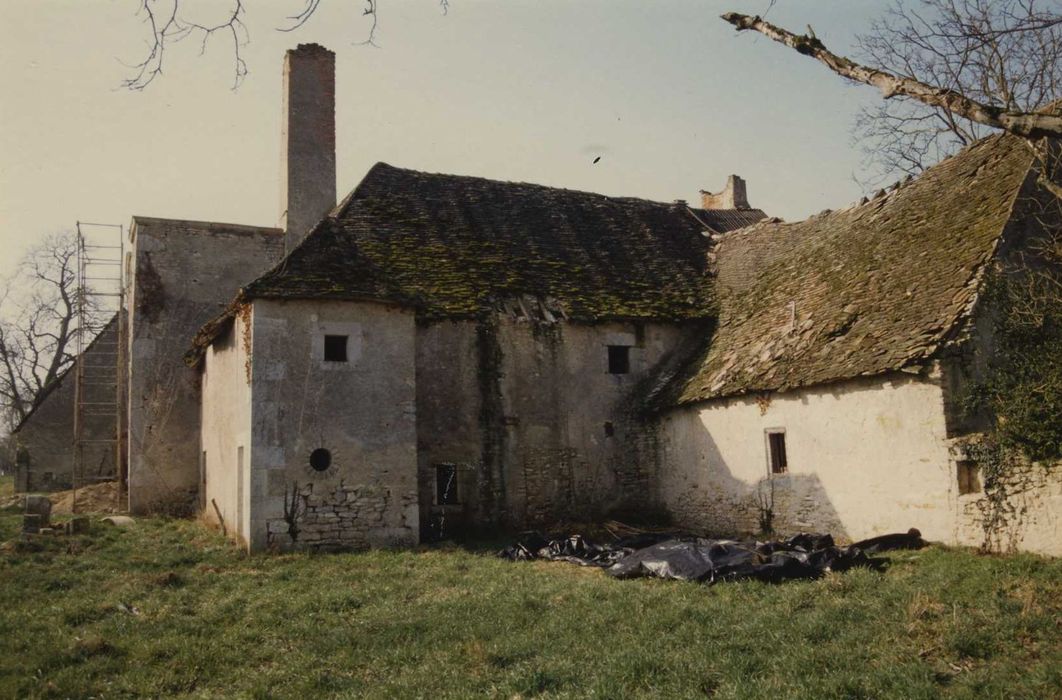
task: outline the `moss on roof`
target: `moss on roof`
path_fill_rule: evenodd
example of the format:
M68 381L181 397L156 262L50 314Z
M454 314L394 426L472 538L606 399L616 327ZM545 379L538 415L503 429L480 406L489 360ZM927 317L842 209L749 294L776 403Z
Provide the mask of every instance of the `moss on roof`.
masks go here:
M706 256L710 243L704 234L706 226L720 232L764 218L759 210L708 212L675 205L532 185L401 169L378 163L332 216L324 220L281 264L243 290L243 297L362 299L377 298L415 305L422 317L467 317L514 296L530 295L544 300L574 320L594 320L610 318L680 319L708 317L716 313L712 286L706 274Z
M723 236L717 250L720 309L719 325L710 344L668 391L672 403L686 403L749 392L781 390L900 369L932 356L976 297L979 278L1012 214L1013 204L1033 164L1032 153L1019 138L1000 135L980 141L909 182L860 206L816 216L797 223L763 223Z

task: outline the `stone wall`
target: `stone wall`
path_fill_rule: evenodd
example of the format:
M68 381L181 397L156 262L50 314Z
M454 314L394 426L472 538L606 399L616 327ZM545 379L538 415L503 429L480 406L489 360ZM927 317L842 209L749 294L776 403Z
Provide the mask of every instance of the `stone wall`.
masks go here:
M16 471L16 490L20 492L64 490L72 487L74 464L74 422L76 385L74 368L72 367L59 378L36 409L27 417L13 434ZM85 410L82 483L92 483L117 477L117 444L97 442L101 440L114 440L117 426L116 416L99 414L102 408ZM87 369L85 401L91 403L113 403L116 399L118 332L117 317L114 317L86 348L83 358L93 368Z
M975 469L974 475L977 491L957 496L957 542L995 552L1029 551L1052 556L1062 556L1062 462L1049 463L1031 462L1020 455L1011 455L1005 475L992 482L987 478L985 465L969 460L976 455L965 448L970 437L976 442L976 435L951 441L952 456L955 461L964 460Z
M221 224L135 217L130 232L133 265L129 298L130 319L129 424L129 487L131 511L138 513L154 510L183 511L192 506L198 486L199 383L197 374L182 361L198 328L221 312L230 303L239 288L257 277L278 261L283 251L283 234L277 229Z
M302 511L293 529L291 519L275 518L267 522L269 545L287 548L297 546L304 548L328 550L365 548L380 542L380 531L388 528L389 515L394 509L403 512L417 507L416 494L409 492L399 495L396 502L390 490L376 486L348 486L344 482L333 488L326 485L308 483L298 488ZM413 541L394 543L412 545ZM407 538L411 533L403 533Z
M418 542L414 344L415 326L412 311L380 303L257 300L253 303L250 365L252 393L251 449L249 465L249 544L252 551L267 548L322 548L412 545ZM325 361L325 336L345 337L346 361Z
M523 527L576 519L592 519L614 509L650 506L652 466L638 448L646 439L644 426L632 417L631 397L639 382L679 343L679 328L666 324L538 322L502 312L482 321L440 322L420 326L417 337L417 393L419 488L422 522L449 533L467 527L480 528L495 524ZM456 505L439 504L437 475L450 466L456 471ZM609 345L629 347L630 373L616 375L609 372Z

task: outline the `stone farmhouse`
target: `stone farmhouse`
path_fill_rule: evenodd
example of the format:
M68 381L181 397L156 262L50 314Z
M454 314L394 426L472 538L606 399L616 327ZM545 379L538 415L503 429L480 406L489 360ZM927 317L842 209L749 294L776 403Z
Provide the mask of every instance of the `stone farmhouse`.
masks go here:
M335 180L334 54L316 45L303 45L286 55L281 225L277 228L133 217L128 265L127 488L132 512L197 510L252 550L412 545L438 534L493 527L528 527L622 513L667 513L678 526L721 532L820 530L855 539L918 526L928 539L961 544L981 543L979 466L961 448L986 420L964 415L956 397L985 371L992 351L991 312L982 292L989 269L1032 252L1048 216L1060 216L1038 186L1035 160L1023 143L1009 136L991 137L867 202L787 224L748 206L744 182L735 175L722 193L702 192L701 208L378 165L337 205ZM1043 470L1035 487L1023 492L1007 546L1062 554L1062 481ZM26 452L46 461L29 419L20 431Z

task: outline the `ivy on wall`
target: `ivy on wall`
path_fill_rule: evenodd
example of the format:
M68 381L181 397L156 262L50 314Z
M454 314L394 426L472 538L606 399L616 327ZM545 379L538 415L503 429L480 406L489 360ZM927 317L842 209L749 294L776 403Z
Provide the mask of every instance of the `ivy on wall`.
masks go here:
M1042 272L1032 275L1008 278L996 273L988 280L985 289L986 300L996 311L995 336L996 348L985 379L975 384L966 398L965 407L968 411L988 411L995 419L990 438L1002 449L1019 451L1032 461L1049 461L1062 459L1062 274Z
M1055 469L1062 465L1062 253L1062 246L1049 242L1044 258L1047 265L1008 275L995 271L986 280L983 299L994 312L994 350L983 379L973 384L962 404L967 413L985 413L993 418L989 430L964 445L967 458L975 461L979 466L983 497L977 502L985 549L1005 549L1007 533L1015 537L1025 514L1016 497L1037 487L1036 469Z

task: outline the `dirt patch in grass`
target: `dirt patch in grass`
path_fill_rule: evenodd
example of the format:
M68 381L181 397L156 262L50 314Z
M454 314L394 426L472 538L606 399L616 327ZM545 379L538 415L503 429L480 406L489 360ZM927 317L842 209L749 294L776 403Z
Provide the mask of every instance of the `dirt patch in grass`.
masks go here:
M119 490L117 482L102 482L77 489L76 493L77 513L106 514L119 513L125 511L119 499ZM72 490L50 493L53 513L65 515L72 514L73 510L75 492Z

